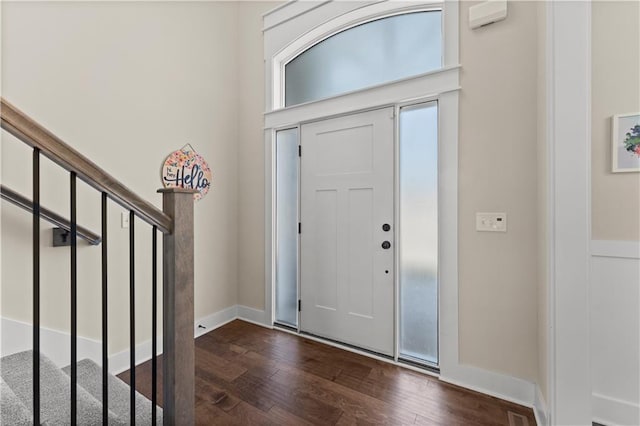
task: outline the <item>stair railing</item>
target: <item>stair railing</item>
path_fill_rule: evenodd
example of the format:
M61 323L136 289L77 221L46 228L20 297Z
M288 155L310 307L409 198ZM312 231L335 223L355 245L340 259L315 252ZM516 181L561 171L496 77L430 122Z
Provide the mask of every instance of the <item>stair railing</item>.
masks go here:
M0 185L0 198L9 202L33 214L33 205L32 201L15 191L4 185ZM40 205L40 217L52 224L69 233L71 232L71 222L60 215ZM77 236L92 245L99 245L101 242L101 237L95 234L91 231L81 226L77 226Z
M34 424L40 424L40 263L40 217L52 213L40 206L40 159L43 155L69 172L70 204L70 220L66 224L70 231L71 245L70 265L71 273L71 378L71 424L76 424L77 410L76 390L77 386L77 239L80 231L77 224L76 183L79 178L102 194L101 230L102 256L101 276L102 320L103 424L108 424L108 301L107 250L108 244L107 207L110 200L127 209L130 216L129 248L130 252L129 312L130 316L130 378L131 424L135 424L135 290L134 221L136 217L152 226L152 424L156 425L157 389L157 231L163 232L163 425L190 425L194 423L195 396L194 391L194 300L193 296L194 270L193 190L180 188L160 189L163 199L162 211L140 197L102 169L5 100L0 99L0 122L3 129L33 148L33 177L32 202L22 197L22 207L32 210L33 222L33 402ZM3 198L6 194L6 188L2 188Z

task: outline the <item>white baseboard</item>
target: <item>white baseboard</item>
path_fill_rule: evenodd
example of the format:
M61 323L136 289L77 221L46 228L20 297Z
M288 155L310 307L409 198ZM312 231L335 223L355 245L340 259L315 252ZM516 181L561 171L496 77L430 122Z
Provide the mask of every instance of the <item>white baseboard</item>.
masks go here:
M273 328L270 320L266 318L266 313L264 310L260 310L242 305L237 305L237 318L254 324L269 328Z
M536 422L537 426L550 426L549 421L548 409L546 403L544 396L543 396L540 388L537 384L535 387L535 397L533 409Z
M237 304L204 317L198 320L196 320L194 332L195 337L198 337L224 325L236 319L237 319Z
M525 380L495 372L490 371L467 365L459 364L453 368L449 367L441 372L440 379L443 381L469 389L515 403L530 408L534 409L535 389L535 385Z
M640 404L621 400L594 393L592 396L592 405L593 421L598 423L612 426L615 425L631 425L635 426L640 424Z
M108 368L110 373L116 375L121 373L130 369L130 351L127 349L115 354L110 355L108 361L109 363ZM135 351L136 365L139 365L151 359L152 355L152 344L150 339L146 341L136 345ZM158 355L162 353L162 337L158 335L158 340L157 353ZM101 365L102 363L101 359L93 359L97 364ZM78 359L82 359L80 356Z
M194 326L194 337L197 338L230 322L237 319L237 306L235 305L196 320ZM109 357L109 371L113 374L118 374L130 368L130 350L125 350ZM152 355L151 346L151 340L148 340L136 346L136 366L151 359ZM162 337L158 335L158 355L162 354Z
M32 328L30 324L2 317L0 331L0 355L3 356L32 349ZM65 332L41 327L40 331L41 351L59 367L64 367L70 363L70 335ZM234 305L197 320L194 325L194 336L198 337L223 325L238 318L238 306ZM100 365L102 364L102 345L100 341L78 336L78 360L88 358ZM129 369L130 365L130 351L127 349L109 356L109 371L113 374L118 374ZM150 339L136 345L136 366L152 358L151 341ZM259 322L261 311L243 306L243 314L249 313L249 318L244 320L265 326ZM158 336L158 354L162 354L162 336ZM200 328L199 324L206 328Z
M0 333L0 356L4 356L32 349L32 328L31 324L7 318L1 318ZM47 355L57 366L64 367L70 363L70 335L67 333L43 327L40 327L40 343L41 351ZM78 359L89 358L97 362L101 363L101 342L99 341L79 336L77 342L77 353Z

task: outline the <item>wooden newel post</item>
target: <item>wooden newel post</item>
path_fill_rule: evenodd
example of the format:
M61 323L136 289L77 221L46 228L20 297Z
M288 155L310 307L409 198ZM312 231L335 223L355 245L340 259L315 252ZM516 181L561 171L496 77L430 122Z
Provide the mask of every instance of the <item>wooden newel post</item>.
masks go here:
M163 194L163 212L173 219L172 233L163 235L163 409L163 425L194 425L195 400L194 309L194 239L193 194L196 190L177 188L168 188L157 191Z

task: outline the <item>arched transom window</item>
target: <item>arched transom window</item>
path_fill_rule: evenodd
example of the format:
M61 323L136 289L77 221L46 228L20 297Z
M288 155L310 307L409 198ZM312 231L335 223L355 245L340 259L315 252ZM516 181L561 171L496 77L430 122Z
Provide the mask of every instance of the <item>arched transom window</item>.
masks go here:
M443 62L442 12L440 10L427 10L393 15L363 23L337 33L308 48L291 60L285 66L285 107L326 98L418 75L442 68Z

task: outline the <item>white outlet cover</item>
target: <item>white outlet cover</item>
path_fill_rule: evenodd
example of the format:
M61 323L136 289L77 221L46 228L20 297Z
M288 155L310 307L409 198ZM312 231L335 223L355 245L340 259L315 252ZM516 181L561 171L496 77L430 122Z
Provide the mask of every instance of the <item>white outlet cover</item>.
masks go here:
M127 228L129 227L130 219L129 212L121 212L121 228Z
M506 213L500 212L496 213L484 212L476 212L476 230L482 232L507 232L507 217Z

